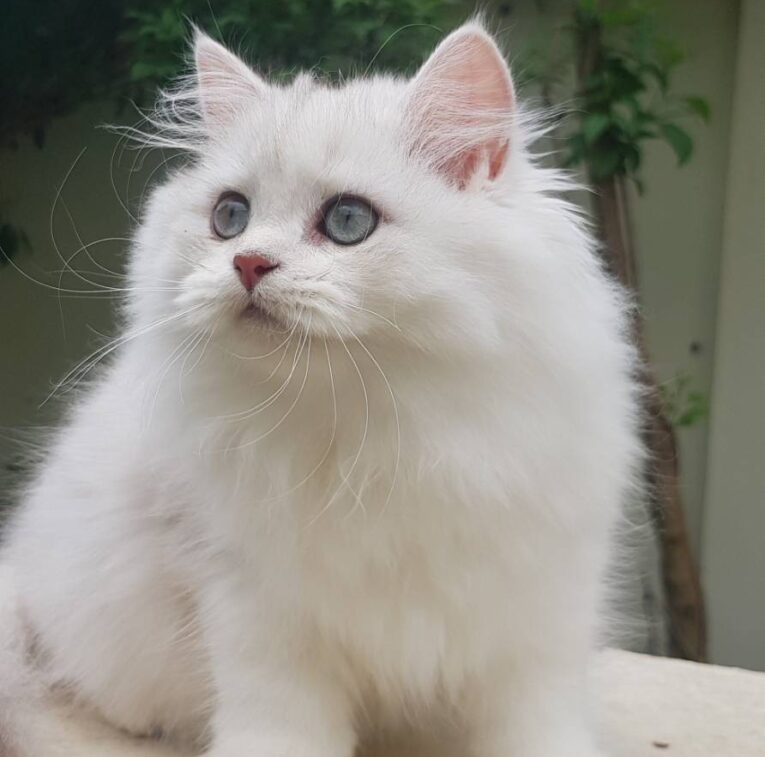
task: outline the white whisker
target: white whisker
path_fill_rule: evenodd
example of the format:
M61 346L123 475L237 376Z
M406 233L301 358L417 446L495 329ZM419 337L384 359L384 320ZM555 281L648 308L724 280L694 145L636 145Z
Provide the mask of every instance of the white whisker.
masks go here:
M385 316L370 309L360 306L349 303L344 303L344 306L356 310L370 314L382 320L389 325L401 333L401 328L393 321L389 319Z
M231 449L241 449L255 445L267 437L277 429L278 429L290 414L299 401L306 384L309 372L312 338L310 335L310 319L309 326L304 332L303 341L300 350L300 355L307 351L306 368L302 383L295 398L287 410L277 422L265 432L254 439L248 441ZM306 342L309 344L307 350L305 350Z
M156 321L135 331L124 334L114 339L109 343L100 347L78 363L64 375L62 379L57 382L52 391L48 394L39 407L43 406L55 396L57 392L65 387L70 391L99 363L107 356L123 345L132 340L145 335L169 323L185 316L202 308L205 304L201 304Z
M151 425L159 396L165 379L167 375L175 363L196 346L204 337L204 331L194 331L181 340L166 359L164 360L159 369L155 372L159 377L156 381L154 393L147 414L141 413L144 418L144 429L148 429Z
M306 525L311 526L329 509L344 486L348 487L356 501L349 514L353 512L358 504L365 511L363 503L350 482L350 477L353 473L360 458L367 438L369 423L369 400L366 385L362 374L357 363L337 329L333 326L340 342L352 363L359 379L364 398L365 408L365 414L362 438L350 468L347 474L340 473L342 481L319 512Z
M250 419L275 403L284 392L289 384L299 360L300 352L302 348L302 340L304 335L301 335L296 346L292 364L288 375L280 387L276 390L267 398L259 402L247 410L220 416L218 416L218 420L233 420L241 422ZM285 348L283 354L275 367L271 372L267 378L259 383L265 383L271 379L277 372L285 358L289 350L289 343Z
M353 337L368 356L375 366L380 374L385 384L391 399L396 429L396 454L391 484L390 488L382 508L381 513L386 510L393 493L397 479L400 462L401 444L401 435L400 420L397 401L390 383L385 373L377 360L371 352L355 333Z
M262 502L272 502L282 498L292 493L301 487L311 479L321 467L328 457L334 444L337 427L337 402L334 379L329 349L326 338L323 341L326 355L329 375L333 410L333 417L329 441L321 457L310 472L300 481L286 490L277 495L270 497L264 498Z

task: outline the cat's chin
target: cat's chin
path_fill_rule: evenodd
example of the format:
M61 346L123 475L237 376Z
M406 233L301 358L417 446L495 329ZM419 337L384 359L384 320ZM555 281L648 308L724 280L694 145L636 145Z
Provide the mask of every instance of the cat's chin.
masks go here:
M251 302L240 312L240 319L244 324L257 326L275 332L286 332L290 330L284 322L255 303Z

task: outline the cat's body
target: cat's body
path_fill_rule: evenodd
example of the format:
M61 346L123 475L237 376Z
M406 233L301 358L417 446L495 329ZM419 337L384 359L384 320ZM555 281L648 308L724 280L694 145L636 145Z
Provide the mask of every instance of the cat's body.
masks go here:
M465 148L427 136L441 126L431 96L453 63L501 80L504 67L483 31L469 26L445 42L413 84L381 79L330 90L302 78L289 89L270 89L204 37L197 42L202 108L224 137L210 138L199 160L156 191L135 244L125 340L112 364L72 411L10 532L6 550L48 680L64 683L113 722L136 732L163 729L196 736L210 724L214 757L350 757L357 742L375 731L443 717L469 733L476 757L594 757L581 686L597 631L612 530L638 459L632 349L626 344L624 304L597 263L591 244L569 207L551 195L562 181L529 162L520 125L506 124L510 145L495 140L497 103L489 102L490 122L471 125L482 138ZM344 191L370 198L379 210L379 226L356 247L335 246L315 236L310 219L327 198ZM248 228L235 239L211 239L209 214L216 197L233 187L254 206ZM255 289L269 315L241 315L248 298L231 266L232 254L255 250L280 262ZM248 95L253 105L228 111L203 87L215 83L216 70L225 72L225 97ZM401 122L418 116L412 90L427 93L416 140Z

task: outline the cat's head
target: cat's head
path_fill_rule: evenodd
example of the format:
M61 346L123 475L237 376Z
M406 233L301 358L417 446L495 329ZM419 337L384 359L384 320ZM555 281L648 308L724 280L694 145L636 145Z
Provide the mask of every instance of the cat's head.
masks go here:
M191 89L193 116L187 118L188 90L169 100L176 117L170 128L179 131L196 158L155 193L138 236L131 274L143 301L133 303L137 312L150 312L152 320L174 318L244 343L292 329L332 340L355 338L401 340L422 349L471 348L499 341L501 312L508 299L508 245L520 233L516 247L523 248L523 207L512 198L527 167L509 70L493 39L477 24L467 24L446 38L411 80L389 77L361 78L333 87L304 74L286 87L268 83L229 51L199 32L194 40L195 74Z

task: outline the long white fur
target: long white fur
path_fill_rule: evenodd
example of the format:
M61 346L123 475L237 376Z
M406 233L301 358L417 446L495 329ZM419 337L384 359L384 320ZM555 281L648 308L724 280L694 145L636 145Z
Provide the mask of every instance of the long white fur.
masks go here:
M461 112L461 95L431 67L427 108L414 101L424 85L382 76L330 88L303 76L289 87L270 86L202 34L196 38L197 65L220 70L180 109L181 121L164 125L158 141L187 147L193 159L154 192L132 247L124 338L109 365L75 404L25 497L5 547L46 682L63 685L116 725L142 734L157 729L208 744L210 757L350 757L358 742L412 725L450 722L482 757L593 757L600 753L588 729L583 675L597 639L614 526L640 460L633 350L628 343L625 299L604 273L581 219L557 193L568 186L564 176L536 165L529 153L531 134L517 104ZM378 229L358 247L339 247L314 235L319 207L340 191L368 197L382 212ZM490 37L473 23L443 42L436 57L471 49L473 77L509 75ZM257 250L281 263L255 290L267 323L250 323L240 317L249 297L235 277L233 254ZM210 212L219 194L230 188L249 196L253 215L243 235L222 243L210 233ZM445 174L448 156L462 150L478 152L468 182ZM510 149L500 174L491 179L482 148L506 139ZM455 132L432 140L427 128L444 128L444 118L416 120L442 103Z

